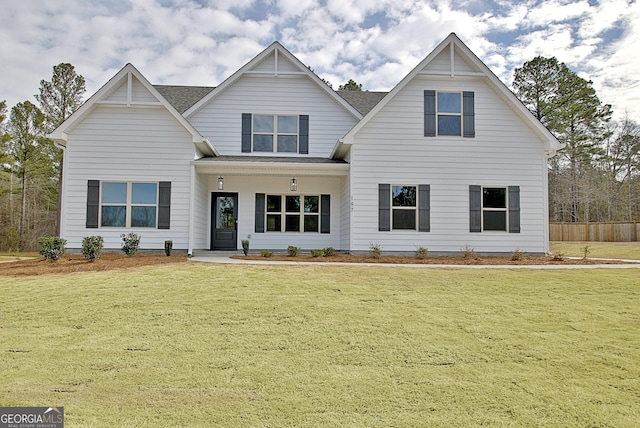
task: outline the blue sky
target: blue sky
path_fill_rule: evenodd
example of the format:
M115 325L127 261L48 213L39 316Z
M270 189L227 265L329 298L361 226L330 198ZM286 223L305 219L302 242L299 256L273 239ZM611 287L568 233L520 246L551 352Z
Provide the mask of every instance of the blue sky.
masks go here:
M62 62L71 62L87 81L87 98L130 61L154 84L172 84L216 86L275 40L279 41L303 62L336 88L352 78L369 90L389 90L426 56L449 33L454 32L510 87L514 69L537 55L554 56L593 83L602 102L612 104L616 118L629 117L640 122L640 4L630 0L584 1L428 0L191 0L0 0L0 100L7 100L8 108L27 99L33 101L41 79L50 80L53 66Z

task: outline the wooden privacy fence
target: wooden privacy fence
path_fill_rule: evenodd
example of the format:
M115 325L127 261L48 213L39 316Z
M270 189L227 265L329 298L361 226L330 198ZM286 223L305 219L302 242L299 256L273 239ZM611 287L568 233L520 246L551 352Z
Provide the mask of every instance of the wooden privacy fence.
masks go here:
M587 241L610 242L628 242L637 241L640 236L640 223L636 222L599 222L597 223L550 223L549 231L551 241Z

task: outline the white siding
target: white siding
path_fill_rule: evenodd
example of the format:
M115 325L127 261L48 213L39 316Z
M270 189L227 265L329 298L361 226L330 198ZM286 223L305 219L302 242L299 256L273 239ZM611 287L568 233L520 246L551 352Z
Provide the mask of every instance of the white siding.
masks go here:
M337 141L341 137L356 123L356 119L325 92L306 77L269 77L247 76L241 78L207 105L187 119L206 137L210 140L219 152L224 155L241 155L241 113L286 114L295 115L304 114L309 115L309 155L272 153L277 156L329 157ZM270 154L257 151L256 155L263 156Z
M347 178L331 177L298 177L298 192L290 192L289 187L290 176L272 177L240 176L224 175L224 193L238 193L238 237L237 248L241 249L241 239L249 239L251 250L266 249L285 251L290 244L307 250L318 248L333 247L337 250L341 249L341 193L342 182ZM261 193L279 195L313 195L330 194L331 214L330 233L276 232L255 233L255 193ZM207 231L198 226L199 235L195 239L199 245L206 239L207 245L194 249L206 249L210 248L211 193L217 192L217 175L209 175L207 181L207 207L200 206L198 216L206 212L207 220Z
M209 249L209 237L210 230L209 226L210 214L210 202L209 183L210 177L203 174L196 173L194 187L194 223L193 227L194 233L193 249Z
M509 252L518 248L524 251L545 252L545 186L546 163L543 144L526 125L481 78L430 78L419 76L411 82L374 118L357 135L351 153L352 194L354 205L351 217L351 250L367 251L371 242L378 242L384 251L412 251L421 245L433 252L457 252L467 244L479 252ZM402 231L378 232L378 186L379 182L401 185L429 184L431 188L431 232L425 233ZM448 137L424 138L423 93L425 89L475 92L475 138ZM521 233L491 232L469 233L469 185L498 186L520 186L521 212Z
M173 240L173 247L178 250L187 249L190 187L190 162L195 154L191 135L163 108L96 107L69 135L65 157L63 237L68 240L68 248L80 248L83 236L100 235L105 239L105 249L119 249L121 245L120 233L135 232L141 234L141 249L162 249L167 238ZM105 228L85 229L87 188L87 180L138 181L168 181L172 182L171 197L171 228L167 230L144 228Z

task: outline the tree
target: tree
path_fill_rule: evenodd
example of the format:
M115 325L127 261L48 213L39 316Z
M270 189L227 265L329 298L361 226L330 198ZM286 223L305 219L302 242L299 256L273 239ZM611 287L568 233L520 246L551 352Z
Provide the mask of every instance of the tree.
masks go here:
M27 192L30 182L35 182L37 178L41 179L34 189L38 190L43 183L50 182L50 178L55 176L53 169L53 160L55 152L52 142L44 137L44 128L45 117L42 111L28 100L12 108L10 118L7 127L10 137L5 144L4 151L7 158L7 165L11 174L17 176L20 182L21 194L21 204L18 231L18 251L25 249L25 221L27 214Z
M590 204L592 196L588 176L593 177L594 161L605 154L602 146L607 137L607 125L611 118L611 106L600 102L591 82L584 79L554 58L537 57L515 70L513 86L515 94L523 103L556 137L564 146L557 157L551 161L550 188L550 197L551 212L561 213L562 220L578 221L589 220ZM552 205L557 201L561 203L561 207ZM562 195L559 200L554 199L556 195Z
M357 91L362 91L362 84L360 84L356 83L353 79L349 79L349 81L343 85L339 86L338 90Z
M619 124L619 130L617 134L607 146L607 157L610 167L611 181L619 183L619 187L625 186L626 190L626 208L625 216L628 221L633 221L633 208L636 204L634 196L633 181L640 173L640 125L626 116L624 120Z
M41 80L39 94L35 96L45 117L46 127L46 132L51 132L63 122L76 110L80 107L83 101L83 97L86 90L84 77L76 73L73 65L68 63L61 63L53 67L53 73L51 81Z
M53 73L51 81L41 80L39 95L34 95L40 104L40 107L45 117L45 128L47 133L51 132L60 125L74 112L82 105L85 89L85 80L83 76L77 74L73 65L68 63L61 63L53 67ZM58 149L54 161L58 170L58 194L56 228L57 236L60 232L60 218L61 202L60 198L62 187L62 160L63 152Z

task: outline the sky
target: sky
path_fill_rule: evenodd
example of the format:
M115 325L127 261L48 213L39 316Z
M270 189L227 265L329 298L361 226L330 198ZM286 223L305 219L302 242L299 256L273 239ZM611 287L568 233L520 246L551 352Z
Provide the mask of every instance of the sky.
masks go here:
M601 101L612 105L615 119L629 118L640 123L640 4L635 0L572 1L552 0L187 0L0 0L0 100L6 100L8 108L26 100L34 101L42 80L51 80L53 66L63 62L73 64L77 73L87 79L85 99L92 95L126 64L131 63L153 84L216 86L276 40L336 88L350 79L362 84L364 90L389 91L452 31L509 87L512 83L514 69L537 56L555 57L593 84Z

